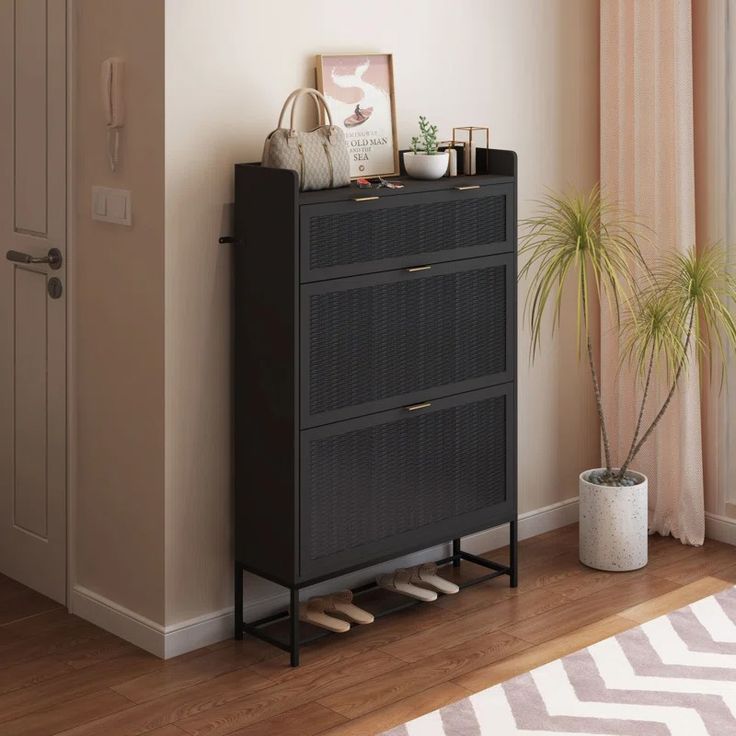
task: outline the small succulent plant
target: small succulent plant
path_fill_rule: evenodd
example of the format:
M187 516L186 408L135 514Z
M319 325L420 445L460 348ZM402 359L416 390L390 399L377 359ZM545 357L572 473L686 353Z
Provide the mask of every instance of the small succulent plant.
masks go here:
M438 153L438 145L437 138L438 126L430 124L426 117L420 115L419 122L420 135L412 137L411 142L411 150L414 154L421 153L429 155L434 155Z

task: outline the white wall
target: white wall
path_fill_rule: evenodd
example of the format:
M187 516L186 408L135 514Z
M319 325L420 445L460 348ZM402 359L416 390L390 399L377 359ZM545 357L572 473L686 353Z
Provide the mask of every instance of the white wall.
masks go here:
M71 578L77 589L109 601L163 625L164 614L164 492L164 245L164 52L164 0L74 0L71 21L74 25L73 125L74 129L74 228L71 261L74 272L73 359L76 403L76 436L69 437L76 454L76 475L70 497L74 531ZM126 59L125 93L126 124L122 131L118 171L111 173L107 158L106 135L100 97L100 64L111 55ZM133 191L133 227L123 227L91 220L91 185L127 188Z
M259 160L264 136L273 128L284 97L295 87L313 85L313 56L320 52L376 50L394 53L399 144L406 146L421 113L438 123L445 138L454 124L489 124L494 147L518 151L520 216L525 216L545 188L589 187L598 179L598 3L587 0L407 0L375 0L370 5L324 0L265 2L261 0L167 0L166 5L165 421L166 621L169 625L231 606L230 307L231 283L229 248L216 245L219 234L229 234L233 163ZM558 341L547 346L534 368L528 368L528 337L522 333L519 352L519 494L522 513L575 496L579 470L598 463L597 427L588 375L577 365L575 343L569 321Z

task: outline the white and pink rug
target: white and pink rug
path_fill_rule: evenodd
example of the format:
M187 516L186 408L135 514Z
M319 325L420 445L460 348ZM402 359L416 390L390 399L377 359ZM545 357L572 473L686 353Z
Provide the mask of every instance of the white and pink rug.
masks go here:
M528 736L588 734L624 736L736 736L736 589L731 588L514 678L389 731L384 736Z

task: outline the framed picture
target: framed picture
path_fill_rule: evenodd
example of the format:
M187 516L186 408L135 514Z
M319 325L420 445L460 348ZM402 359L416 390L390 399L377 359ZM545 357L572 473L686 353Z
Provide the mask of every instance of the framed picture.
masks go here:
M393 67L392 55L377 53L323 54L316 57L317 86L327 99L334 123L344 130L350 154L352 178L396 175L399 170L395 110Z

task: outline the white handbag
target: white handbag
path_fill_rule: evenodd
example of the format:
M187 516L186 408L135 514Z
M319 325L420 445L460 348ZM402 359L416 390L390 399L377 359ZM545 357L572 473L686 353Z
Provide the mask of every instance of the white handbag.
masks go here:
M266 167L295 170L299 175L300 188L302 191L324 189L346 186L350 183L350 162L344 131L332 123L332 118L326 99L318 90L310 88L301 88L292 92L287 98L282 108L278 123L278 128L269 134L264 145L262 160L262 165ZM310 131L299 131L295 129L294 116L296 102L304 95L312 97L319 111L319 126ZM283 128L284 118L291 104L290 128ZM323 110L328 124L321 124Z

